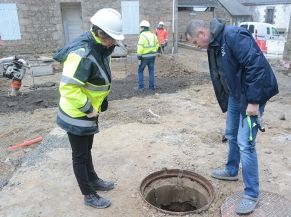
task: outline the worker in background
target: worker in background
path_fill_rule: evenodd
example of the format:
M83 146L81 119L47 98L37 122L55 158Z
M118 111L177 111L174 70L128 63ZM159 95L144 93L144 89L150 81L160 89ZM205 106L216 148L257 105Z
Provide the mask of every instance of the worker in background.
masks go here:
M227 111L227 115L225 135L228 142L228 155L224 168L211 170L211 176L216 179L234 181L238 180L239 165L242 164L242 174L244 185L244 190L242 196L235 207L236 214L247 214L254 211L258 203L260 194L259 185L259 175L258 162L256 148L256 137L258 130L264 131L260 118L263 114L265 106L268 100L279 92L276 78L270 65L258 46L251 33L243 28L235 26L227 26L221 21L213 18L211 22L200 20L195 20L191 21L186 30L186 36L189 41L201 49L207 49L211 77L216 96L219 104L223 112Z
M84 204L96 208L106 208L111 204L110 200L104 198L98 195L95 191L107 191L114 188L114 182L102 180L96 173L92 161L91 151L94 135L99 132L98 125L98 116L107 109L108 104L107 97L110 91L112 79L110 65L110 55L113 51L117 40L123 40L121 15L116 10L109 8L105 8L98 11L91 18L92 27L90 31L83 34L60 50L54 55L54 59L63 64L63 71L59 88L60 96L59 108L57 114L57 124L67 132L72 151L73 170L81 191L84 196Z
M157 36L151 32L150 31L150 24L147 20L143 20L140 24L141 31L139 37L137 47L137 54L138 60L140 60L138 68L138 90L140 91L144 91L144 70L146 66L148 66L149 74L149 89L151 90L155 90L155 73L154 69L155 59L159 46Z
M162 21L160 21L158 25L158 28L156 30L156 34L158 39L159 45L159 47L158 52L160 53L164 53L164 50L167 45L168 41L168 33L166 29L164 27L164 22Z

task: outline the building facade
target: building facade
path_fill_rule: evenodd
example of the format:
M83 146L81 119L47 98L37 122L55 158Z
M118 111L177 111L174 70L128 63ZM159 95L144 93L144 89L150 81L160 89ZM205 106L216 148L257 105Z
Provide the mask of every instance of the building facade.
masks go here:
M177 19L175 0L159 0L159 2L152 0L143 1L141 0L129 0L125 1L119 0L29 0L0 0L0 58L8 55L31 54L51 54L79 35L89 30L91 25L90 18L95 12L102 8L108 7L116 9L122 14L123 20L123 30L126 38L124 42L127 46L129 50L135 50L139 32L139 24L141 20L146 19L151 23L152 32L160 20L164 21L167 28L172 29ZM172 43L175 34L169 34L169 44Z
M236 0L228 1L230 0L178 0L178 15L179 37L180 41L185 40L184 32L188 23L193 19L198 19L210 21L213 17L224 20L228 25L237 25L241 22L246 21L252 21L252 14L248 11L246 7L241 4Z
M282 34L286 36L287 35L289 26L291 10L291 0L240 0L240 2L244 5L249 8L253 15L253 18L255 22L260 22L269 23L275 25L278 31Z
M286 60L291 61L291 22L289 21L288 34L287 32L287 37L284 49L283 58ZM290 18L288 19L291 20L291 15L290 13ZM290 67L291 69L291 65L290 63Z

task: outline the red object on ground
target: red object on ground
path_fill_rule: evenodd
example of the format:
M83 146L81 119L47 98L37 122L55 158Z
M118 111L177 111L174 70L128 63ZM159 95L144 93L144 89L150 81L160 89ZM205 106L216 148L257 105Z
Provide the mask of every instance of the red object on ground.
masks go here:
M19 90L22 84L21 81L16 80L12 80L11 87L16 90Z
M10 150L14 150L18 148L28 146L34 144L43 140L43 137L41 136L38 137L30 140L26 140L21 143L17 144L13 146L11 146L7 149Z
M267 53L267 51L266 40L258 39L256 39L256 42L263 53Z

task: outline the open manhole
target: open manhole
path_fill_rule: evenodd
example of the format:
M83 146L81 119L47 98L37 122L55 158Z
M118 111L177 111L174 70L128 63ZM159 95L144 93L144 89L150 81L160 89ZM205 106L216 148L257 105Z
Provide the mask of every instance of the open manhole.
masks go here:
M165 169L165 170L155 172L151 174L144 178L140 186L140 192L143 199L151 206L162 212L170 214L177 214L181 215L193 213L199 213L208 209L214 198L214 188L208 180L202 176L196 173L190 171L174 169L169 170Z

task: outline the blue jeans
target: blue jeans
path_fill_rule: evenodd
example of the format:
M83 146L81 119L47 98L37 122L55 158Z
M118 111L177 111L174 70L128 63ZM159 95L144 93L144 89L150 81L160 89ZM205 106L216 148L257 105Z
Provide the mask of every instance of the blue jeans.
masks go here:
M225 166L225 169L228 174L235 177L238 173L240 161L242 165L242 174L245 188L244 189L244 194L258 199L259 193L259 184L258 163L256 149L256 143L255 141L258 130L258 125L252 127L252 135L253 139L250 142L250 130L247 121L246 115L242 115L240 112L240 102L232 97L229 97L228 106L226 125L225 135L228 140L228 155L227 162ZM251 116L251 124L256 123L257 117L255 116ZM264 106L260 106L260 114L262 115L264 111Z
M144 89L144 70L146 66L148 66L149 74L149 89L150 89L154 90L155 88L154 73L154 69L155 57L150 57L152 58L143 58L140 62L139 66L138 67L138 89Z

